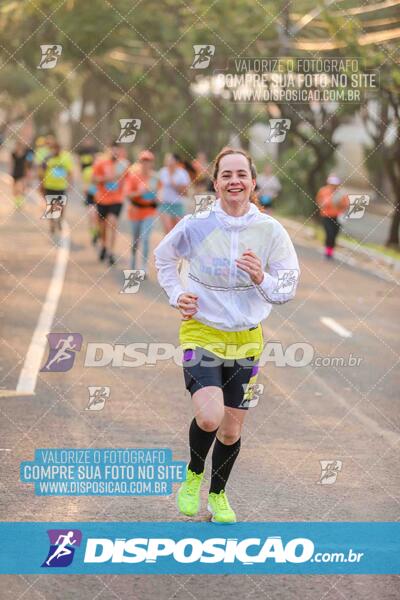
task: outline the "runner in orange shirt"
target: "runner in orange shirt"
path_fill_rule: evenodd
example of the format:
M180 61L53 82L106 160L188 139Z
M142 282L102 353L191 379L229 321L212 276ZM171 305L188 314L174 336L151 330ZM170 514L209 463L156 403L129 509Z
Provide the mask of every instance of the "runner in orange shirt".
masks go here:
M130 204L128 211L128 217L132 222L132 255L131 268L136 270L137 266L136 256L139 244L141 239L142 251L142 258L141 263L142 269L146 272L147 268L149 248L149 240L151 232L155 219L157 211L157 200L158 178L154 170L154 156L152 152L146 150L139 153L138 162L135 169L131 169L127 177L126 182L125 192Z
M124 197L124 186L129 166L129 162L126 157L126 148L115 142L110 146L110 152L96 161L93 168L93 180L97 187L95 198L99 219L99 228L102 247L98 258L102 261L107 257L111 266L115 263L114 250L117 228L118 218L122 208Z
M323 186L318 192L316 198L316 202L320 210L321 220L326 233L325 244L325 256L328 260L333 258L334 250L336 239L340 229L340 224L337 218L347 210L349 203L348 196L338 189L342 181L337 176L332 174L327 179L327 185Z

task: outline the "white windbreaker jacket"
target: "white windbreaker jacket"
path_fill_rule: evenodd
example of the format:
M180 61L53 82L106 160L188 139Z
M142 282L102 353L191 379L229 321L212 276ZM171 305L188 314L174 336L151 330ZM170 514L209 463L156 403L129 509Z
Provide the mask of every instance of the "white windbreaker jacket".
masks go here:
M269 315L273 304L283 304L294 297L299 277L298 259L292 243L286 231L278 221L262 212L253 203L245 215L238 217L228 215L217 200L211 211L186 215L162 241L155 250L155 262L158 273L158 281L168 295L170 304L176 306L179 295L186 291L198 295L198 312L193 316L196 320L209 326L226 331L240 331L256 326ZM255 285L248 274L237 267L235 260L247 249L251 249L261 260L264 267L264 281L259 285ZM182 257L189 262L188 285L184 288L178 273L178 263Z

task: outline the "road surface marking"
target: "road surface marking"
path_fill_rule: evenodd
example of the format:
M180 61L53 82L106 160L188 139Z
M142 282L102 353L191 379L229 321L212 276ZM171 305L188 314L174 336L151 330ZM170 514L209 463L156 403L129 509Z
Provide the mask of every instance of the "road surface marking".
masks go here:
M26 394L33 394L35 390L39 370L42 363L47 343L46 336L50 331L57 308L58 302L62 291L64 279L70 251L70 229L67 223L64 221L60 243L57 254L52 277L36 328L33 334L32 338L18 382L16 392Z
M28 396L35 395L35 393L33 392L19 392L16 390L0 390L0 398L14 397L23 396Z
M389 430L383 427L372 418L365 414L353 401L349 401L336 390L335 390L323 379L318 375L312 372L312 376L316 380L321 387L325 389L326 393L329 394L332 400L337 402L345 408L348 412L348 414L354 417L378 437L384 438L390 446L397 449L400 441L400 436L398 432Z
M329 328L340 336L344 338L348 338L352 337L352 333L334 320L334 319L327 317L320 317L320 320L325 326Z

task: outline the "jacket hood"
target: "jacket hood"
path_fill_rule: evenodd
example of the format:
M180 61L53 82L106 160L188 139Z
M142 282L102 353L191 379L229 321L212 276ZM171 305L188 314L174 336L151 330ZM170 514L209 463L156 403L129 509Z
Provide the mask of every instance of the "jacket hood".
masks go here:
M239 217L229 215L222 209L220 199L217 199L214 209L213 209L219 222L220 222L224 229L233 230L240 230L246 228L252 222L257 218L260 212L256 205L250 202L250 207L247 213Z

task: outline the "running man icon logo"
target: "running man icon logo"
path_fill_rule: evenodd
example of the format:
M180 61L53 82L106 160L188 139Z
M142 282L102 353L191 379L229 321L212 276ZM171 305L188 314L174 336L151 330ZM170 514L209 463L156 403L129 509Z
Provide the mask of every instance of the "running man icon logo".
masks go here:
M61 55L62 51L62 45L51 45L40 45L42 56L39 64L37 68L40 69L50 69L55 67L57 63L58 59Z
M339 472L342 470L342 460L320 460L321 472L319 481L317 481L317 484L326 485L330 485L335 483Z
M82 537L82 532L79 530L48 530L47 532L50 542L50 546L47 557L41 566L46 568L61 567L68 567L72 562L74 557L75 549L81 545Z
M120 133L116 143L130 143L134 141L136 137L137 133L141 127L141 119L132 118L128 119L124 118L125 119L119 119L120 127Z
M82 342L82 335L78 333L51 333L47 335L50 349L48 358L44 366L42 367L41 372L65 372L71 369L74 363L75 357L75 352L81 350Z
M190 68L193 69L204 69L208 67L210 63L211 59L215 53L215 45L193 45L194 54L195 54L193 61Z
M291 123L291 119L269 119L269 125L270 129L267 137L266 142L279 143L283 142L286 138L287 133L290 129Z
M247 384L242 384L244 395L243 399L240 405L240 408L251 408L256 407L258 403L261 396L264 390L264 384L256 383L249 383Z
M365 213L366 208L369 204L370 200L370 196L366 194L362 195L348 194L349 202L349 206L347 211L344 217L351 219L359 219L363 217Z
M67 201L67 197L64 195L57 195L51 194L53 195L47 194L49 195L45 195L46 203L46 208L44 213L42 217L44 219L59 219L62 215L62 213Z
M275 289L274 288L274 293L278 293L287 294L292 293L295 288L297 284L299 272L295 269L277 269L278 280L277 285Z
M145 279L145 270L123 270L125 280L123 286L119 293L135 293L139 290L141 282Z
M212 209L215 205L216 201L215 195L211 194L198 194L194 195L195 203L195 208L194 212L192 216L194 218L207 218L210 214Z
M110 396L110 386L88 386L89 398L88 404L85 410L98 411L103 409L106 401Z

